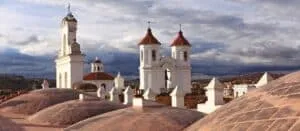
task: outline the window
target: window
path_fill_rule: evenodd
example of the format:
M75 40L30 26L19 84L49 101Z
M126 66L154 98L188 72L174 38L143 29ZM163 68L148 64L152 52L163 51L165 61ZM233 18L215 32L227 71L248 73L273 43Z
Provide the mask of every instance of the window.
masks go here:
M64 33L63 40L63 47L62 52L63 50L63 55L67 54L66 53L66 35Z
M98 71L100 71L100 67L98 65L97 70Z
M240 95L238 94L240 93L236 92L236 98Z
M141 61L143 61L143 51L141 51L140 55L141 59L140 57Z
M152 50L152 61L156 61L156 51L154 50Z
M187 61L188 59L188 54L185 50L184 55L184 60Z

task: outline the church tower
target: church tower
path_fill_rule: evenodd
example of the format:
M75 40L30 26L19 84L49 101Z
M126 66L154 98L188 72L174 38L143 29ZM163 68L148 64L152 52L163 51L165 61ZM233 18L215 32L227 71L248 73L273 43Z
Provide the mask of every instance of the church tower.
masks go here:
M59 88L72 88L72 84L79 81L82 81L83 77L84 63L84 56L81 52L80 47L76 40L77 25L77 21L76 19L73 15L70 10L70 6L69 4L68 10L68 14L63 19L61 25L61 48L55 61L56 63L56 83L57 83L56 87Z
M160 55L160 47L161 43L153 36L151 28L149 27L145 36L139 43L140 59L140 65L139 69L140 77L140 86L139 88L144 90L145 92L149 87L155 93L160 93L160 88L163 86L157 84L163 83L161 76L162 76L161 72L162 72L159 66L161 56Z
M174 84L180 87L183 87L185 92L186 93L191 92L191 73L190 54L190 50L191 46L189 42L185 38L181 29L181 25L180 24L180 29L177 36L171 45L171 49L172 55L171 53L172 58L176 60L177 69L176 74L177 72L177 76Z
M96 57L95 62L94 60L91 64L91 72L104 72L104 66L102 62L100 62L102 61L97 58L99 57Z

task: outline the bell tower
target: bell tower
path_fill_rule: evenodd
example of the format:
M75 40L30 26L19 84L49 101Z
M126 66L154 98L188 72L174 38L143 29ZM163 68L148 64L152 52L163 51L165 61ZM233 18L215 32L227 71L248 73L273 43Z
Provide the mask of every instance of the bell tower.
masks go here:
M73 83L80 81L82 81L83 77L84 61L84 56L81 52L80 47L76 40L77 25L77 21L76 19L73 15L70 9L70 4L68 7L68 12L66 16L63 19L61 23L61 48L55 61L56 63L56 87L59 88L72 88Z
M177 70L177 75L176 79L177 79L175 84L184 89L185 93L187 93L191 92L191 73L190 54L191 46L187 39L185 38L181 29L181 23L180 25L180 29L177 35L177 36L171 45L172 58L176 60Z
M161 44L155 37L152 33L152 31L150 27L150 22L148 22L149 24L146 34L143 39L139 42L140 56L140 64L139 68L140 78L140 86L139 88L144 90L145 92L149 87L155 93L159 94L160 92L160 87L163 87L163 85L159 85L163 83L163 79L161 77L164 75L161 75L162 71L159 67L161 65L159 65L161 57L160 52L160 46Z

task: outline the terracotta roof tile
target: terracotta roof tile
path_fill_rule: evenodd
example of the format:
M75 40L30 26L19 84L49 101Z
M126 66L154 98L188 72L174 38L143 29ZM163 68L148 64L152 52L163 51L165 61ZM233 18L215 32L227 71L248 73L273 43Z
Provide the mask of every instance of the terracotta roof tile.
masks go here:
M160 46L161 43L154 37L152 33L151 28L148 28L146 35L139 43L138 45L144 45L159 44Z
M83 77L83 80L114 80L114 77L109 74L108 74L104 72L92 72L94 73L90 73Z
M183 35L183 32L181 31L179 31L177 37L173 42L171 45L172 46L192 46L190 44Z

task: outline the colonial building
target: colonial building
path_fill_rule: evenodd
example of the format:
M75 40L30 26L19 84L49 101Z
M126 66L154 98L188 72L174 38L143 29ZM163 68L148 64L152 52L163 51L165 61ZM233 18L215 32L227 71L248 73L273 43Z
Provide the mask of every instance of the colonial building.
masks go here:
M140 65L139 69L140 75L140 89L144 90L147 92L152 92L157 95L163 91L173 89L178 86L178 88L182 88L185 93L191 92L191 77L190 54L190 50L191 46L189 42L185 38L181 29L178 33L178 35L171 45L171 50L172 54L171 57L166 56L162 56L160 53L161 43L155 37L152 33L150 26L147 31L146 36L138 43L140 50ZM152 91L146 91L150 89Z
M57 83L56 88L72 88L75 83L89 83L94 85L101 89L101 90L105 95L112 89L114 85L114 80L118 88L124 89L124 80L119 74L116 80L113 76L109 74L104 72L104 66L101 60L97 58L91 64L91 72L85 75L84 74L84 55L80 49L80 45L76 42L77 22L76 18L74 17L69 8L67 16L63 18L61 25L61 38L62 36L61 44L61 48L55 61L56 63L56 79Z
M62 22L61 23L61 48L55 61L56 63L56 83L57 83L56 87L59 88L71 88L73 83L77 82L82 81L83 76L84 72L84 54L81 53L80 46L77 42L76 39L77 25L77 21L76 19L71 12L69 7L69 10L67 16L63 18Z
M91 64L91 72L83 77L83 81L89 83L96 85L98 88L102 88L100 89L105 92L109 92L112 88L114 84L114 77L111 75L105 72L104 71L104 66L102 62L102 61L97 58Z

